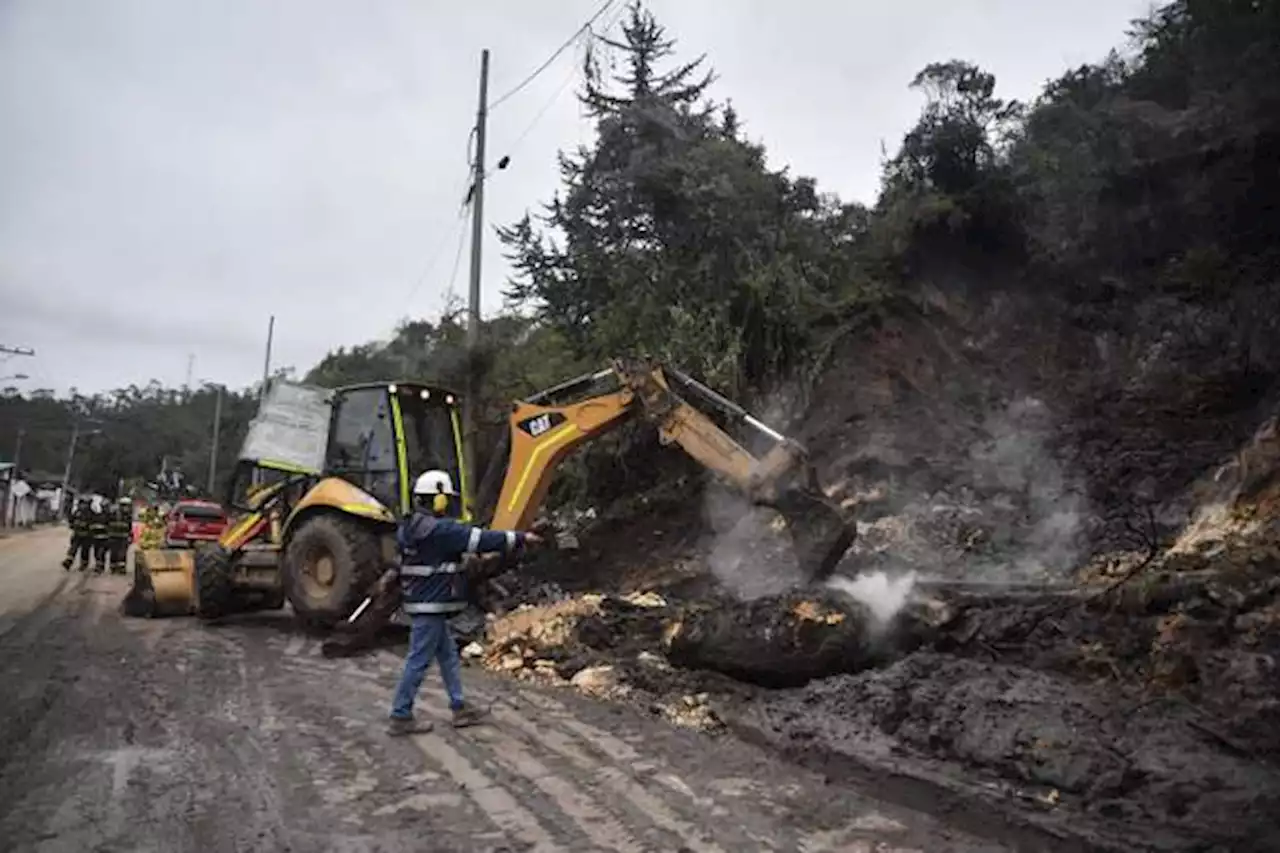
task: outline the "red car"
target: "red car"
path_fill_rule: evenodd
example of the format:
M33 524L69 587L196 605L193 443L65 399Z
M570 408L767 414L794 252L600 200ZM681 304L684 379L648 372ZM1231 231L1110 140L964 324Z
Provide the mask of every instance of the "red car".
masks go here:
M221 505L215 502L195 500L185 500L179 502L169 514L165 534L165 543L167 547L188 547L197 542L216 541L228 526L229 520Z

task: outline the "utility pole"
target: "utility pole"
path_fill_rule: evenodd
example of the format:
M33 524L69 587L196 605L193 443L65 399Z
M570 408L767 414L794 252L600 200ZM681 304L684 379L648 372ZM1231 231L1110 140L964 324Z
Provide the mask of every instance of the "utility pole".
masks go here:
M17 433L16 442L13 460L15 471L20 470L21 454L23 441L25 432L25 428L18 428Z
M265 396L269 379L274 327L274 315L271 315L269 319L268 331L264 361L264 365L262 385L260 390L259 401L260 405Z
M67 456L62 480L60 506L60 510L64 508L62 502L68 501L69 491L69 483L71 474L74 455L79 434L79 417L73 420L73 429L68 448Z
M68 448L61 489L63 502L67 499L75 452L80 434L80 424L82 417L93 423L102 423L95 418L75 414L73 418L73 428ZM101 433L102 429L91 429L87 435L93 435Z
M209 465L207 489L208 495L212 500L215 493L215 485L216 477L223 390L223 385L217 384L216 389L215 407L212 428L212 442Z
M189 392L191 383L195 357L193 353L188 355L185 381L183 386L184 390Z
M477 478L475 456L477 401L479 391L477 374L480 320L482 242L484 223L483 215L485 178L488 80L489 74L489 50L485 48L482 52L476 127L475 159L473 164L472 211L472 233L470 267L469 307L466 342L468 355L467 384L463 401L465 468L468 478Z

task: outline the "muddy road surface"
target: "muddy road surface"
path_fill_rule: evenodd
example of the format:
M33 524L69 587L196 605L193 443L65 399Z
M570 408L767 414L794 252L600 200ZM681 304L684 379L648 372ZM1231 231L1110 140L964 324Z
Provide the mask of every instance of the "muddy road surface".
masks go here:
M880 803L867 793L782 762L756 746L676 729L630 709L502 680L471 668L466 674L472 700L493 707L492 725L455 732L445 724L443 695L432 672L419 708L438 722L433 733L395 740L384 735L384 717L400 664L394 650L353 659L324 659L318 639L293 632L288 619L275 613L212 628L190 619L132 620L118 614L125 578L67 573L59 567L67 531L55 529L0 539L0 669L0 849L7 851L344 851L691 850L868 851L981 851L1013 849L949 828L937 817Z

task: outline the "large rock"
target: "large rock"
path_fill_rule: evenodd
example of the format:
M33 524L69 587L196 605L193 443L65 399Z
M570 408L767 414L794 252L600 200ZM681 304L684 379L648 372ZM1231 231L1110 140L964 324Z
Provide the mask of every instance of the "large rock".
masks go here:
M800 686L814 679L840 673L852 673L883 663L914 641L913 618L905 625L885 627L862 605L847 599L793 595L760 598L749 602L725 602L688 609L669 624L664 640L668 660L680 667L715 671L748 683L774 688Z

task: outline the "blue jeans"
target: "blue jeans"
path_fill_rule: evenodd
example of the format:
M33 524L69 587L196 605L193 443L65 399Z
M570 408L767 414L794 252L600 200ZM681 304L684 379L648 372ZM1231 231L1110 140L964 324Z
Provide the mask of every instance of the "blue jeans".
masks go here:
M448 696L451 709L456 710L464 705L461 672L461 661L445 615L437 614L414 614L409 617L411 621L410 646L400 681L395 693L391 717L407 719L412 717L414 701L432 658L438 661Z

